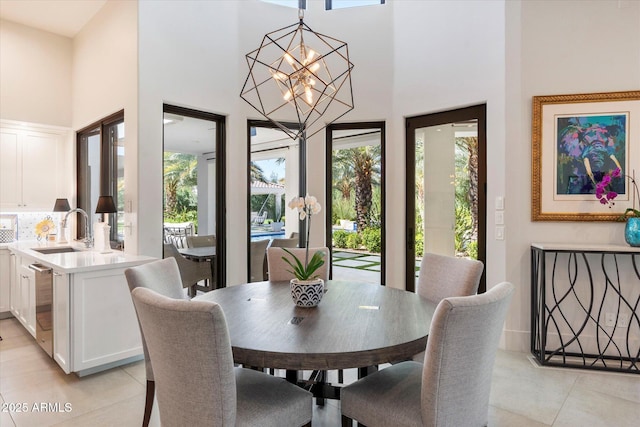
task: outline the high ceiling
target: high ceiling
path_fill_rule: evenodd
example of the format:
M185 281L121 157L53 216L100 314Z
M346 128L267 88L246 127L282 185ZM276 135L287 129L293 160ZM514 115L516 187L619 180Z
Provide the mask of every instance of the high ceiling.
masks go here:
M67 37L73 38L107 2L107 0L0 0L0 18Z

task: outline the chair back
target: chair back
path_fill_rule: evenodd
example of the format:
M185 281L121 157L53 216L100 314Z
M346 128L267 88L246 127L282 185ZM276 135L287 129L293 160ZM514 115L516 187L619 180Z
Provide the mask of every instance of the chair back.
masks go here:
M194 261L187 259L181 255L174 244L163 244L164 258L174 258L178 266L183 287L185 288L190 287L202 280L213 280L210 263Z
M139 287L150 289L168 297L176 299L183 299L184 295L181 277L176 260L171 258L155 261L126 269L124 273L130 290L131 291ZM141 327L141 333L144 357L145 361L146 376L149 381L154 379L153 371L149 356L144 333Z
M259 240L250 242L250 278L249 282L257 282L266 280L266 250L270 240Z
M197 236L187 236L186 239L187 247L191 248L200 247L216 246L216 239L215 235L199 235Z
M201 425L234 426L236 422L236 383L233 368L233 359L230 340L225 317L221 307L215 303L204 301L192 301L171 299L145 288L136 288L131 292L147 343L155 374L156 392L162 426L194 426Z
M178 248L186 248L186 237L194 234L194 228L193 223L189 222L183 223L164 223L164 243L172 243Z
M279 247L294 248L298 247L299 239L297 238L276 238L271 240L269 247Z
M418 281L417 293L421 296L435 303L439 303L444 298L458 296L469 296L477 293L480 280L484 267L482 262L465 258L460 258L435 254L431 253L426 253L422 258Z
M473 425L487 425L492 372L497 349L508 307L515 287L510 283L504 282L495 286L485 293L466 297L456 297L446 298L438 304L431 323L422 376L421 405L423 425L435 426L440 425L462 426Z
M270 281L287 281L296 277L289 271L293 269L281 258L285 257L295 264L294 260L282 248L274 247L267 249L268 276ZM318 278L325 280L329 279L330 256L328 247L318 247L314 248L309 248L309 259L318 251L324 252L324 263L316 272ZM293 254L304 264L306 248L290 248L289 251Z

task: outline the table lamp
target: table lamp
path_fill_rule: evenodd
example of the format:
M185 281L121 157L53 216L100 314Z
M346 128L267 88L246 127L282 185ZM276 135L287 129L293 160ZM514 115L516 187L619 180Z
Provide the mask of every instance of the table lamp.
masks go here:
M57 198L54 205L53 212L67 212L71 210L68 199L64 198ZM66 225L64 220L60 220L60 229L58 233L58 243L62 244L67 243L66 236Z
M98 240L95 244L95 248L101 252L99 253L110 253L112 252L110 244L110 228L108 220L108 214L117 212L112 196L100 196L98 199L95 214L103 214L103 221L99 222L94 225L95 237Z

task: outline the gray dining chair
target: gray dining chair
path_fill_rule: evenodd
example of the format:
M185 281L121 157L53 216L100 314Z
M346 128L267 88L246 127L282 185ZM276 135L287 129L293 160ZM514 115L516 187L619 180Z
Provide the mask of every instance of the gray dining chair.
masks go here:
M312 394L280 378L271 376L251 369L234 368L231 344L225 317L222 309L218 304L207 301L188 301L168 298L149 289L137 288L131 292L145 338L154 370L161 423L164 427L183 426L253 426L270 427L293 426L310 426L312 415Z
M189 295L192 297L196 295L196 285L201 281L206 281L206 288L212 287L213 278L211 266L211 263L194 261L188 259L181 255L177 248L172 243L166 244L163 245L163 257L166 258L170 257L175 259L178 266L183 287L189 289Z
M186 239L187 247L191 248L200 247L216 246L216 235L195 235L193 236L187 236Z
M250 278L249 282L257 282L266 280L266 273L267 269L266 262L266 251L270 240L266 240L250 241Z
M172 257L128 268L124 272L130 291L140 287L151 289L165 296L176 299L181 299L185 298L182 281L176 260ZM143 419L143 427L148 426L153 405L155 385L153 370L144 334L140 325L145 364L146 380L146 394L145 407Z
M420 269L417 288L417 293L432 302L437 303L446 297L469 296L477 293L484 266L481 261L465 258L448 256L431 253L425 253L422 259ZM424 361L425 353L421 352L413 356L412 360L420 362Z
M295 278L294 274L290 272L292 268L281 258L286 257L294 262L290 255L285 252L281 247L270 247L267 251L268 277L270 281L287 281ZM330 257L329 249L326 247L317 247L315 248L309 248L309 259L318 251L324 252L324 263L316 272L319 278L327 281L329 277ZM306 248L286 248L293 254L304 264Z
M297 238L273 238L269 244L269 248L274 247L279 247L294 248L298 247L299 239Z
M370 427L383 426L486 426L488 422L489 399L492 373L498 345L507 311L514 289L512 283L502 282L485 293L471 296L445 298L438 304L431 323L424 364L412 360L390 366L342 388L341 397L342 427L351 426L353 419Z

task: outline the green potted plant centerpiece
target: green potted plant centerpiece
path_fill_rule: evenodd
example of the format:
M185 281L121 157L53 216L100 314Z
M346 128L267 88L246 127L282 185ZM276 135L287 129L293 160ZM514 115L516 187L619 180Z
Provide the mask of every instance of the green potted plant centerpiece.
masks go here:
M324 282L316 272L324 263L324 253L321 251L316 251L309 260L309 236L311 221L311 216L320 212L321 207L316 198L308 195L305 197L294 197L288 204L289 208L297 210L301 221L306 219L306 246L304 263L294 254L286 248L282 248L292 259L285 256L281 257L291 268L289 272L296 277L290 281L292 298L297 305L303 307L314 307L318 305L324 293Z

